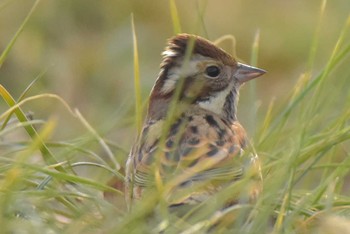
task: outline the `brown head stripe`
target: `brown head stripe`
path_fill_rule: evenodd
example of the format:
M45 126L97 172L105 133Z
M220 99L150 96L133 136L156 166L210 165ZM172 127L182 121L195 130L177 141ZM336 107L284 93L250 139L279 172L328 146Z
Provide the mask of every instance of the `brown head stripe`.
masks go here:
M171 55L166 55L161 66L163 67L169 64L171 64L174 59L178 57L183 56L186 52L187 47L190 41L190 40L194 40L194 45L193 49L192 54L198 54L218 60L220 60L223 64L232 66L236 64L236 61L227 53L213 44L213 43L205 39L198 36L187 34L178 34L178 35L170 39L166 48L166 50L174 53Z

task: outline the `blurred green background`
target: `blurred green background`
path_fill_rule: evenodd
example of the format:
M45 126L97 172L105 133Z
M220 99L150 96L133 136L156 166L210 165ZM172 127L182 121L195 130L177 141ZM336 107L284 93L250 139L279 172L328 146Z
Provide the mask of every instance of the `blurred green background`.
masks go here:
M43 0L39 4L0 70L0 81L14 97L18 97L34 78L44 71L44 76L34 85L29 94L52 93L59 94L73 108L77 107L93 127L127 151L135 137L133 79L133 52L131 22L131 14L134 14L139 51L142 94L145 101L159 71L160 55L168 38L174 34L168 1L74 0ZM270 0L263 1L247 0L198 1L178 0L176 2L183 32L195 33L213 40L230 33L236 37L236 50L238 57L249 64L252 44L257 30L260 30L260 40L258 66L269 72L256 81L256 100L250 100L248 88L243 87L239 109L240 120L253 135L252 131L250 109L255 102L259 106L258 115L263 116L271 100L275 99L277 105L284 100L300 76L306 69L314 32L317 25L322 0L296 0L292 1ZM324 65L328 58L350 11L349 0L334 0L328 1L320 33L314 68L314 75ZM81 125L57 101L44 98L24 106L24 110L33 112L35 118L48 118L53 115L59 120L56 134L58 139L65 139L78 136L84 131ZM3 51L23 21L35 1L26 0L0 0L0 49ZM335 80L333 96L348 89L338 87ZM233 51L226 41L221 46L228 51ZM1 112L7 108L4 102L0 102ZM342 76L350 74L338 74Z

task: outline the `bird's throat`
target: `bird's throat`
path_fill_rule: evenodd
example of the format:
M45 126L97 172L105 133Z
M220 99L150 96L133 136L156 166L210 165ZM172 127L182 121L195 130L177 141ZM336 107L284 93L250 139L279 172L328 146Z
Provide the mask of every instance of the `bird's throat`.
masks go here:
M226 89L216 93L212 94L206 98L201 100L198 100L197 104L202 108L210 111L215 113L225 119L231 122L236 120L237 104L238 94L238 90L235 89L233 85L229 85Z

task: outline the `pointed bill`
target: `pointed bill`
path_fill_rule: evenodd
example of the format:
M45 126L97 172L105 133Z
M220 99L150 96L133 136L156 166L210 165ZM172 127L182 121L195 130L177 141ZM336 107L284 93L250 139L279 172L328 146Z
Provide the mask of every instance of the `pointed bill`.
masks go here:
M250 80L260 76L266 73L266 71L262 69L251 66L245 64L239 63L237 63L237 70L234 76L237 79L241 82L239 83L244 83Z

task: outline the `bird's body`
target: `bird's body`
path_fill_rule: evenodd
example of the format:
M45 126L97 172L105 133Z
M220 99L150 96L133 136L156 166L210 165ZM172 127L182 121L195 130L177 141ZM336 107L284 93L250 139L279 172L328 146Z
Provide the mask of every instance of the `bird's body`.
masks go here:
M244 174L246 164L256 164L256 156L243 157L243 150L247 140L244 128L239 124L236 115L239 88L241 84L264 73L262 70L238 63L228 54L203 38L186 34L180 34L170 40L168 46L165 51L160 73L151 93L148 113L142 131L130 153L126 167L126 190L128 199L140 199L146 190L162 187L163 196L169 205L188 204L196 204L204 201L211 195L226 186L241 178Z

